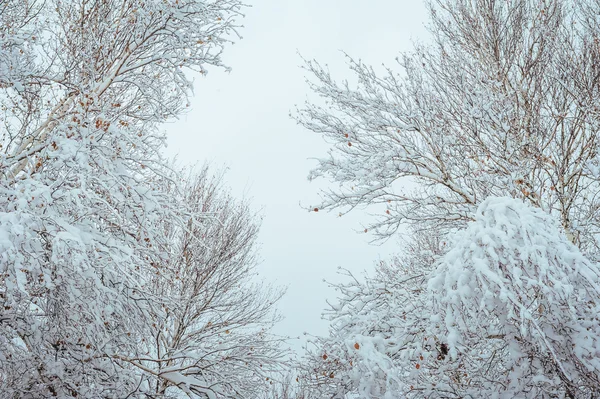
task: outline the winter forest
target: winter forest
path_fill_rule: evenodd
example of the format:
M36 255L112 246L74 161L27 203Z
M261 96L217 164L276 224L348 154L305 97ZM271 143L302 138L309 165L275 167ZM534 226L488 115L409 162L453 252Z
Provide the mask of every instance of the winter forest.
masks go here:
M478 398L600 398L600 0L423 0L423 37L401 47L399 10L413 3L401 0L320 2L324 13L308 13L308 19L281 0L79 0L0 0L0 399L77 398L313 399ZM220 132L209 125L210 115L195 101L217 104L221 128L236 119L246 128L227 143L226 157L243 159L250 171L258 163L269 171L284 170L304 147L302 178L266 176L269 188L231 185L228 175L236 170L210 160ZM332 32L345 26L389 58L364 61L361 53L318 54L328 23ZM252 197L259 191L271 197L282 190L303 221L273 214ZM190 163L168 149L173 136L181 137L187 147L203 149ZM226 55L244 41L271 54L249 52L240 62L229 62ZM271 245L280 248L283 257L271 272L261 266ZM298 86L291 102L275 98L263 105L261 92L291 91ZM315 236L329 252L312 251L298 235ZM268 119L284 118L284 129L267 138ZM269 32L255 35L251 15L262 15ZM288 128L305 147L280 146ZM286 34L293 31L315 51L299 50ZM331 233L341 217L354 241ZM260 226L280 218L276 234L262 235ZM223 83L244 75L256 90ZM302 293L291 309L285 298L297 288ZM292 73L279 67L289 54L295 64ZM225 94L206 89L215 75ZM277 22L271 15L297 19L298 24ZM367 26L389 29L368 37ZM287 285L272 276L276 274L293 276ZM293 328L280 328L286 319L296 320ZM323 293L316 312L309 305ZM259 69L266 69L270 79L259 79ZM320 319L325 327L321 332L311 320ZM269 48L278 35L282 46ZM245 104L236 109L238 95Z

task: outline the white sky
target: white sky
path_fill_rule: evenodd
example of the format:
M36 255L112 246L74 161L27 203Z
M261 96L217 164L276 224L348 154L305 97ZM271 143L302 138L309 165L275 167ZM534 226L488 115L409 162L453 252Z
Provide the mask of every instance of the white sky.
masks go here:
M286 318L275 332L296 337L306 331L315 335L327 334L327 323L320 318L326 299L335 299L335 294L322 280L341 281L336 274L339 265L358 273L373 269L373 262L392 253L396 244L390 241L383 246L368 245L369 235L356 233L368 216L359 212L338 219L337 213L309 213L298 204L308 206L318 201L318 187L326 187L327 181L308 183L306 176L316 162L308 158L325 155L327 146L321 137L300 127L288 115L311 95L305 81L299 55L328 65L334 77L352 79L341 50L370 64L393 66L398 53L411 49L411 39L425 39L427 34L423 26L426 19L425 9L420 0L247 0L253 7L247 10L241 34L244 38L225 50L223 61L233 69L230 74L213 68L206 78L196 78L196 95L191 103L192 111L176 123L168 126L169 154L179 154L179 160L190 164L210 160L215 167L229 165L226 181L235 194L252 198L256 208L263 208L264 219L260 235L262 263L259 270L265 280L289 287L279 307Z

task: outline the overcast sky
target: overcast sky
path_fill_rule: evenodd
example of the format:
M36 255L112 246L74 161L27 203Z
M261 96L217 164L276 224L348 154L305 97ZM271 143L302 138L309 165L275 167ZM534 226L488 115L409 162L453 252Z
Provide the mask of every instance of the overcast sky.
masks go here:
M236 195L250 197L256 208L262 208L264 217L260 236L262 263L259 270L265 280L289 287L279 306L286 319L278 326L277 333L296 337L306 331L315 335L327 334L327 323L319 319L327 298L334 299L335 295L322 280L341 281L336 274L338 265L356 272L373 270L373 262L395 251L396 243L391 241L382 246L368 245L369 235L356 233L367 216L360 212L340 218L334 213L309 213L299 205L308 206L317 202L319 187L326 187L326 181L309 183L305 177L316 162L310 159L325 154L327 146L321 137L300 127L289 117L290 111L310 97L299 55L328 65L333 76L352 79L341 50L370 64L394 66L396 55L411 48L413 39L425 40L427 36L424 26L426 15L422 1L416 0L247 0L253 6L248 9L240 33L244 38L225 50L223 61L232 68L231 74L212 68L206 78L196 78L195 97L191 103L192 111L178 122L167 127L169 138L169 155L178 154L180 160L190 164L210 160L215 166L224 165L230 167L225 179Z

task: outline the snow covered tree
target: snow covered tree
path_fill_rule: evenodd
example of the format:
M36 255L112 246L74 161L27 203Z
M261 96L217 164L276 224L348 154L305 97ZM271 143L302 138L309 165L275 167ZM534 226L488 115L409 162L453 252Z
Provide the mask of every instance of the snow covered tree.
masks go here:
M482 203L468 227L454 235L449 244L429 239L409 248L407 256L392 263L379 265L376 277L337 286L341 297L328 313L332 323L330 336L315 341L306 361L301 364L301 377L310 388L311 398L344 398L347 393L363 398L395 398L399 397L434 398L492 397L501 398L580 398L597 397L600 385L600 323L598 299L600 295L600 270L570 242L555 219L541 210L516 199L492 197Z
M406 376L414 376L416 371L413 363L406 362L406 353L410 345L417 344L417 340L423 339L430 312L427 307L426 298L427 281L436 261L447 245L436 236L417 235L407 246L404 255L377 264L374 276L366 275L363 282L344 269L340 273L348 278L350 282L333 285L339 295L335 303L331 303L324 316L330 321L330 336L311 340L305 360L298 364L301 382L307 386L308 398L343 398L350 393L358 394L362 398L388 398L403 397L409 390L411 384Z
M488 397L595 397L600 395L600 321L599 313L600 271L597 264L589 261L567 238L554 218L541 210L524 204L519 199L489 198L480 205L474 222L456 236L450 250L443 258L429 283L429 306L432 324L426 332L430 345L437 339L448 346L448 356L441 361L423 351L426 362L421 368L426 375L432 369L428 384L418 387L427 391L446 390L458 397L478 395Z
M147 339L155 336L157 319L163 319L178 301L161 296L156 287L176 280L171 268L157 274L157 269L172 261L171 232L165 228L165 221L182 229L199 222L197 211L188 207L180 190L165 191L165 187L177 187L177 178L160 154L165 142L158 125L184 112L192 86L185 70L204 72L207 65L221 66L220 53L235 31L242 4L236 0L128 0L26 1L7 0L0 3L0 249L0 391L9 397L130 397L154 395L156 385L173 383L186 376L175 371L162 375L141 361L147 354ZM193 382L180 388L202 389ZM198 394L202 397L215 397L213 392Z
M597 253L598 210L599 200L597 145L599 128L600 30L597 11L600 5L596 0L565 2L557 0L432 0L427 3L430 8L432 45L416 45L414 52L399 57L399 71L390 68L383 75L359 61L350 60L350 65L359 81L355 88L347 82L338 82L316 62L308 62L307 67L313 77L311 88L325 100L323 104L310 104L297 115L298 121L309 129L322 135L332 143L329 157L320 160L309 178L328 177L340 187L324 193L319 209L341 208L347 210L363 205L380 204L386 207L369 228L380 238L388 238L404 223L415 223L447 231L471 220L478 204L490 195L522 198L558 217L573 238L588 254Z
M309 178L326 177L338 185L324 194L318 210L339 208L345 213L359 206L371 206L382 216L367 227L380 239L389 239L402 227L412 235L407 253L389 266L378 266L378 275L337 287L341 295L327 315L331 322L331 336L316 340L300 369L315 398L480 397L585 398L598 396L600 324L597 317L600 292L598 281L599 173L598 144L600 101L600 1L565 2L556 0L429 0L431 45L416 44L414 52L399 57L400 72L389 68L383 75L359 61L349 60L359 82L356 87L337 81L315 61L306 64L315 79L310 87L325 101L309 104L297 115L298 122L332 142L329 156L320 162Z
M268 332L278 319L273 307L283 293L253 281L257 259L258 218L246 202L235 201L222 185L222 174L211 176L206 166L199 173L190 175L184 186L185 198L196 218L190 217L188 225L183 227L166 220L165 228L171 243L168 264L158 266L155 291L158 296L167 299L163 307L164 315L155 317L150 341L146 341L149 355L141 362L162 378L156 384L154 394L159 397L178 391L172 387L186 388L195 393L205 393L208 397L254 399L271 388L270 380L282 370L284 350L280 345L283 339ZM172 279L167 282L161 277L164 273ZM203 218L202 224L194 222Z

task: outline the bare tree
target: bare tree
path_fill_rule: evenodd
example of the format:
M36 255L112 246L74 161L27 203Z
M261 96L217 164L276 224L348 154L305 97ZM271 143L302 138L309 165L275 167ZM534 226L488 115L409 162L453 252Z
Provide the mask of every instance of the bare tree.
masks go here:
M233 199L222 184L222 174L211 176L206 166L199 173L190 175L184 186L185 198L196 218L191 217L184 229L168 220L164 221L171 244L168 264L156 265L156 274L168 274L172 280L156 279L156 292L165 299L161 314L153 325L152 339L146 342L150 355L141 362L158 376L154 390L156 397L178 392L172 387L185 388L209 398L256 398L270 387L271 378L282 371L284 350L281 346L282 338L273 335L269 332L278 318L273 308L283 293L256 282L257 242L259 219L246 202Z

